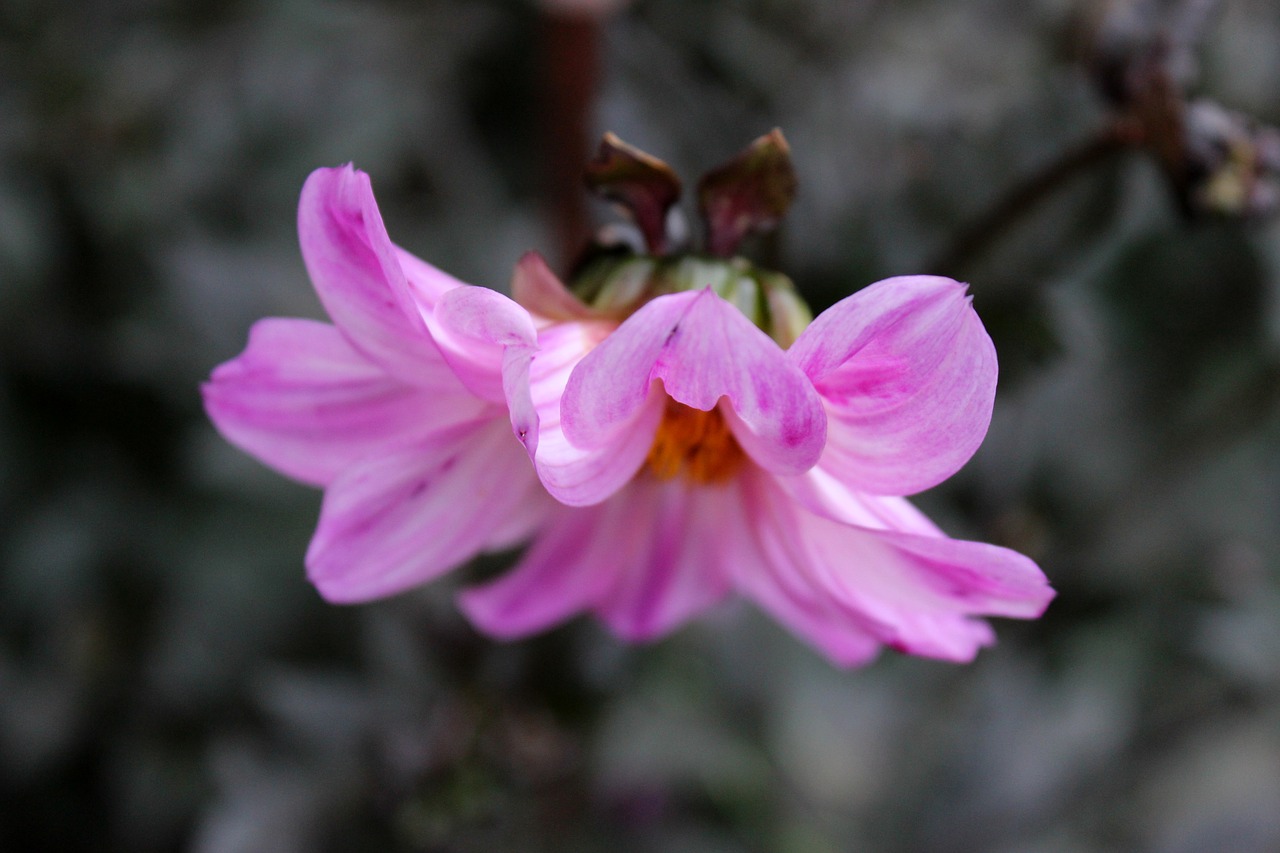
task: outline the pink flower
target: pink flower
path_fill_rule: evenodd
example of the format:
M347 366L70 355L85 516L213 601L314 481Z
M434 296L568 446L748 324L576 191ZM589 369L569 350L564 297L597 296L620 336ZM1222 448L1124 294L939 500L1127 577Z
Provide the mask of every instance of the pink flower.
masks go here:
M786 350L710 287L655 296L623 318L587 307L566 290L535 254L521 259L512 288L519 304L489 290L464 286L389 243L365 175L350 169L316 171L303 190L299 223L304 259L334 326L298 320L264 320L254 327L246 353L218 368L205 388L207 411L227 438L284 473L327 488L319 525L306 559L310 577L330 601L360 601L421 584L479 552L530 539L532 544L509 574L461 594L460 606L478 628L499 638L527 635L589 610L626 640L655 639L737 590L841 665L863 664L883 646L948 660L968 660L994 637L981 616L1036 617L1054 595L1034 562L1005 548L949 539L902 497L942 482L969 459L988 428L996 381L995 352L960 283L936 277L896 277L870 286L825 311Z

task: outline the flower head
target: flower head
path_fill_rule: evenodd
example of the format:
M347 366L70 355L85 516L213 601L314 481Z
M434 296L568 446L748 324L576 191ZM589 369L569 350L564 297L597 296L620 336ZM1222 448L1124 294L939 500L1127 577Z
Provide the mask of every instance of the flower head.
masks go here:
M995 352L960 283L927 276L889 278L846 298L811 322L786 279L737 259L610 257L585 270L574 294L532 253L518 263L510 298L460 283L390 244L365 176L350 168L315 172L303 190L299 221L304 260L334 326L299 320L263 320L254 328L246 352L216 370L205 389L207 411L228 439L284 473L326 488L318 529L306 556L310 578L330 601L356 601L388 595L430 579L484 550L531 542L511 572L461 594L460 606L478 628L499 638L526 635L588 610L627 640L658 638L736 590L842 665L862 664L884 646L944 659L967 660L993 637L982 616L1035 617L1054 595L1034 562L1005 548L948 538L903 498L946 479L974 453L989 424L996 380Z

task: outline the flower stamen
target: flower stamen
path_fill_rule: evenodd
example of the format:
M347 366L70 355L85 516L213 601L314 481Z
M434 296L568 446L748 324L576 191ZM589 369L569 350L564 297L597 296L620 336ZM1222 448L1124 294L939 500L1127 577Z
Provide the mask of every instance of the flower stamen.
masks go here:
M648 469L661 480L669 480L681 474L697 484L717 484L727 482L737 473L746 457L718 409L702 411L668 399L664 416L646 460Z

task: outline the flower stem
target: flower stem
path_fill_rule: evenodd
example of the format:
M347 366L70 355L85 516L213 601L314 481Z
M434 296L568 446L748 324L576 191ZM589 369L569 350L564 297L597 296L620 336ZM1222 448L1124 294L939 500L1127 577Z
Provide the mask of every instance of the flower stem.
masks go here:
M590 142L593 138L594 107L600 72L601 21L596 15L546 9L541 14L543 69L541 133L545 206L556 248L555 264L562 268L573 260L582 249L591 233L583 181L583 165L590 157Z

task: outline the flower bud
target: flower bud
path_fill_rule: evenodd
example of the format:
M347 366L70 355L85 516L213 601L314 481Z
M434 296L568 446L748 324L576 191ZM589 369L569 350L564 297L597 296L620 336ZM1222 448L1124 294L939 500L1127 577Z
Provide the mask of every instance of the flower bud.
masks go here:
M667 227L679 217L671 215L681 192L680 180L666 163L606 133L596 157L586 168L585 181L594 192L623 206L644 236L648 255L633 241L607 242L599 238L574 275L570 287L592 316L624 320L651 300L664 295L710 288L784 348L793 343L813 317L787 276L757 267L734 253L744 236L774 228L794 199L796 182L787 144L780 131L775 129L702 178L698 186L699 207L706 225L707 253L667 254L675 243ZM536 288L540 268L530 259L518 280L520 290L541 298L545 288ZM556 317L564 312L559 300L543 314Z
M741 257L725 259L687 254L661 258L638 255L602 255L590 262L572 282L572 291L598 316L624 320L653 298L669 294L709 288L736 308L754 324L768 334L783 348L788 347L813 318L810 310L797 293L791 280L781 273L760 269Z

